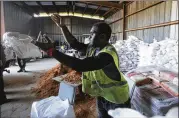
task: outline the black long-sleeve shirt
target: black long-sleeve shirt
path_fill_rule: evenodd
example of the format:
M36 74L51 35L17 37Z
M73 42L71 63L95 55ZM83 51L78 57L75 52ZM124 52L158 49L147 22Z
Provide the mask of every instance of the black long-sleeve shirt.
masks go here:
M82 59L80 59L66 55L56 50L54 50L53 53L53 57L62 63L72 68L77 71L81 72L90 71L101 69L110 64L114 62L112 56L109 54L105 53L101 53L96 56L89 57ZM86 51L88 46L88 45L80 43L76 41L69 45L73 48L79 51Z

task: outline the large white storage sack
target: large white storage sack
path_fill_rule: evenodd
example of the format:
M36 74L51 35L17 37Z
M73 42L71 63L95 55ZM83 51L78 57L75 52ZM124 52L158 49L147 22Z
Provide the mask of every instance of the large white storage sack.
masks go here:
M33 40L30 36L22 34L20 34L16 32L8 32L4 34L3 37L3 42L6 48L11 47L16 54L19 58L30 58L41 57L41 53L39 48L30 42Z
M72 105L70 105L68 100L63 101L57 96L54 96L47 98L37 102L33 102L31 110L31 118L75 118L75 115L74 110Z

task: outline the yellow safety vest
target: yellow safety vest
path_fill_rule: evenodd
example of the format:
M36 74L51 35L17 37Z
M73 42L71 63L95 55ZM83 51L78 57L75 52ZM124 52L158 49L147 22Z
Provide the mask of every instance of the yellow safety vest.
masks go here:
M103 69L95 70L93 71L83 72L82 77L82 88L83 92L84 92L91 95L92 96L100 96L113 103L121 104L126 102L129 98L129 88L127 82L119 70L119 61L117 53L115 49L112 45L109 44L101 50L100 50L98 54L104 52L102 53L107 53L111 55L113 58L115 65L117 68L117 72L120 77L119 81L109 78L106 73ZM96 49L92 48L91 49L86 52L88 52L86 56L89 57L93 55ZM110 72L110 68L108 71ZM115 75L114 76L115 78Z

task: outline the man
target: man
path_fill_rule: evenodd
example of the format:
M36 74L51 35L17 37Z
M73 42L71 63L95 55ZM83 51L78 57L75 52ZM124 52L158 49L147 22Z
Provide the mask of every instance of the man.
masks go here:
M17 61L20 68L20 70L16 72L28 72L25 70L26 64L26 60L24 59L20 59L22 58L17 57Z
M1 40L0 43L0 105L1 105L6 102L7 102L7 100L4 90L4 86L3 75L4 67L6 62L5 58L4 49L1 43Z
M67 27L61 22L62 20L60 16L55 14L56 15L52 15L52 19L61 29L66 41L70 44L70 46L76 50L83 52L86 52L86 58L82 59L80 59L73 57L68 56L54 49L54 45L49 41L49 43L43 44L45 43L36 42L35 44L44 50L49 52L50 51L52 52L51 55L52 56L62 63L76 70L76 71L83 72L82 77L82 90L86 93L97 97L98 117L101 118L107 118L111 117L107 114L108 110L113 109L120 107L129 107L130 105L129 94L129 90L127 82L119 71L119 62L118 58L117 53L114 47L108 43L111 35L111 29L108 24L104 23L105 22L97 23L92 27L91 32L90 38L91 42L87 45L88 44L79 43L76 39L69 31Z

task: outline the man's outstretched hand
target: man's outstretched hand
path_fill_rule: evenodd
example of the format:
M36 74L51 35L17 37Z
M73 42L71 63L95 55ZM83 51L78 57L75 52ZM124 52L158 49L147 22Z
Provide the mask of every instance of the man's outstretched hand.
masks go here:
M57 14L53 14L52 16L51 14L51 18L57 25L58 26L60 27L64 25L62 22L62 20L61 16Z
M47 50L51 49L55 47L53 43L47 38L46 37L47 43L43 43L38 41L32 41L33 44L40 48L44 51L49 51Z

